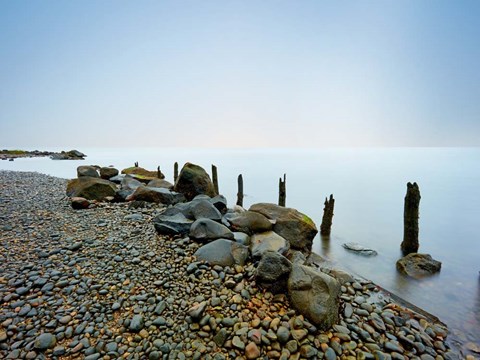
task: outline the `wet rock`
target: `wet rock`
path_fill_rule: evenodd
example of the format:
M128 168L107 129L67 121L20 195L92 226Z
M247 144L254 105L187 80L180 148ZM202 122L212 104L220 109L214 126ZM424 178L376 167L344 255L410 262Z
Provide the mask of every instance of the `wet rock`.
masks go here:
M411 253L406 256L398 260L396 265L398 270L403 273L409 276L416 278L420 278L434 274L441 270L441 262L434 260L430 255L426 254Z

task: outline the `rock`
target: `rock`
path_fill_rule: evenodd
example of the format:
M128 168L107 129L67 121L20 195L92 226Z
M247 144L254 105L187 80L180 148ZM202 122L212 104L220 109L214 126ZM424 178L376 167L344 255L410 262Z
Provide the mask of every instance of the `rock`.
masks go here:
M357 253L361 255L370 256L374 256L378 253L374 250L363 246L357 243L351 242L347 243L342 244L342 246L346 249Z
M116 188L115 184L107 180L102 179L98 178L88 177L82 177L68 181L66 193L68 197L82 197L88 200L102 200L109 196L115 196Z
M96 167L92 166L83 165L77 167L77 176L78 178L83 177L93 177L98 178L99 176Z
M104 179L112 181L111 178L116 177L119 173L118 169L117 169L113 167L101 167L99 171L100 172L100 176L103 180Z
M172 190L174 185L171 183L163 179L155 178L148 182L147 186L149 187L164 188L171 190Z
M59 153L54 153L50 156L52 160L83 160L86 156L86 155L77 150L71 150L67 152L63 151Z
M124 178L127 177L125 174L119 174L117 175L112 177L108 179L108 180L117 184L121 184Z
M137 314L136 316L135 314L131 320L129 327L130 331L134 332L138 332L143 329L144 325L144 321L143 316Z
M179 193L171 191L165 188L157 188L146 186L139 186L129 198L129 199L133 200L151 202L159 204L170 205L175 204L179 202L185 201L184 195Z
M225 214L227 211L227 199L222 195L216 195L216 196L210 199L209 201L219 210L221 214Z
M193 220L187 219L183 214L179 213L171 216L163 215L159 215L153 219L155 229L158 234L165 235L181 235L188 234L190 230L191 225L193 224Z
M143 183L139 181L128 175L127 174L121 181L121 188L122 190L126 190L135 191L138 187L143 186Z
M284 344L288 342L290 336L290 332L289 329L283 326L280 326L278 329L276 334L277 336L278 341L282 344Z
M186 163L183 167L180 173L174 186L174 190L184 194L187 200L191 201L196 196L200 194L204 194L211 197L216 196L213 184L207 172L201 167L197 165L189 163Z
M49 333L44 333L39 336L36 339L34 343L34 347L39 350L46 350L50 348L53 348L56 344L56 340L55 336Z
M161 173L161 171L159 175L158 171L150 171L145 169L141 167L132 167L121 170L121 173L124 174L128 175L133 178L145 184L148 184L151 180L158 179L163 179L165 178L164 174Z
M239 243L247 246L250 245L250 237L248 234L241 232L233 232L234 238L235 241Z
M198 260L202 260L207 262L212 265L228 266L232 266L236 264L243 266L248 256L248 248L245 246L230 240L224 239L218 239L207 244L199 248L194 254Z
M220 212L209 200L203 199L191 201L190 212L195 220L202 219L210 219L215 221L219 221L223 218Z
M269 250L264 252L259 263L255 274L257 283L261 286L267 289L273 293L277 293L286 292L287 288L287 283L292 267L292 265L289 260L277 252Z
M225 226L212 220L208 219L200 219L195 221L192 225L190 229L189 236L194 239L199 240L205 241L209 241L221 238L225 239L229 239L233 240L234 236L232 232Z
M87 209L90 205L90 201L82 197L72 197L71 200L71 204L72 208L78 210L83 209Z
M311 252L312 244L314 238L318 231L314 222L306 215L294 209L266 203L259 203L251 206L249 210L260 213L269 219L274 220L273 231L287 240L292 248L299 250L308 254Z
M411 253L406 256L398 260L396 264L397 269L401 272L405 274L414 278L420 278L434 274L441 270L441 262L435 260L428 254Z
M257 359L260 355L260 351L257 346L254 342L249 342L245 348L245 355L247 359Z
M326 330L338 321L340 285L338 281L332 277L328 275L303 265L293 264L291 272L288 281L288 291L292 306L298 311L305 316L315 325L321 329Z
M216 334L213 338L214 342L219 346L222 347L224 344L228 336L227 330L225 328L221 328Z
M287 252L289 248L289 243L284 238L280 236L276 233L272 231L268 231L263 233L255 234L251 238L250 247L252 255L255 259L261 257L264 252L269 251L275 251L283 254Z
M208 302L204 301L203 302L196 304L189 309L187 313L194 321L199 321L202 317L207 305L207 303Z
M257 212L249 211L238 213L229 213L225 214L224 219L228 222L229 226L233 231L237 231L246 233L250 235L255 233L259 233L268 231L272 230L273 226L271 222L263 215Z

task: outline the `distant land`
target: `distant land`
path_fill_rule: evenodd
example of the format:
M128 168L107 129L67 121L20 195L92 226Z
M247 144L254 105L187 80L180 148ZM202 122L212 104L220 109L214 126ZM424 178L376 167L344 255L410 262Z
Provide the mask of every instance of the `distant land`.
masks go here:
M0 151L0 159L12 161L17 158L38 157L44 157L48 156L54 160L84 160L85 156L88 156L77 150L63 151L59 152L41 151L38 150L30 151L14 149L13 150L4 149Z

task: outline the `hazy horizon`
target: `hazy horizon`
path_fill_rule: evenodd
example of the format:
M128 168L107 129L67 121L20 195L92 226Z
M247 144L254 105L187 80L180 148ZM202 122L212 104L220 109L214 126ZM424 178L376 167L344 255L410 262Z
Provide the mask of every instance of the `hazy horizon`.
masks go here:
M267 1L263 2L125 1L20 1L0 2L0 147L29 149L111 147L217 147L221 148L402 147L480 146L480 3L475 1L452 1L421 2L411 0L398 2Z

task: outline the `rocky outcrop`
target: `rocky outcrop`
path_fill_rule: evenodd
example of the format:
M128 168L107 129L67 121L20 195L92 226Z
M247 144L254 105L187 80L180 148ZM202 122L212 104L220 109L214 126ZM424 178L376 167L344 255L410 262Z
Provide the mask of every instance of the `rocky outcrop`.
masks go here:
M245 211L240 213L236 212L226 213L224 217L224 222L227 222L229 227L234 231L244 232L250 235L256 233L270 231L273 227L272 222L268 220L265 216L257 212L251 211Z
M107 197L115 197L116 188L115 184L107 180L91 177L82 177L68 181L66 193L68 197L82 197L89 200L103 200Z
M188 219L181 213L179 213L172 215L166 215L162 214L157 216L153 219L154 226L158 234L165 235L184 235L188 233L193 222L192 220Z
M174 186L174 190L178 192L183 193L189 201L195 198L197 195L202 194L209 195L207 196L212 197L216 196L213 184L207 172L201 167L197 165L189 163L186 163L183 167L180 173Z
M205 261L212 265L228 266L239 265L244 265L248 255L248 247L227 239L218 239L199 248L194 254L198 260Z
M84 165L77 167L77 176L78 178L87 176L89 177L93 177L97 178L100 177L96 167L92 166Z
M273 231L287 240L292 248L295 249L300 250L307 254L311 252L312 244L314 238L318 231L314 222L306 215L296 210L297 209L282 207L274 204L264 203L259 203L251 206L249 210L259 213L271 220L274 220Z
M289 248L289 243L284 238L272 231L267 231L267 232L255 234L251 237L250 242L250 247L253 258L260 258L264 252L269 251L274 251L283 254L287 252Z
M291 304L294 308L305 316L315 325L321 329L328 329L338 321L340 286L338 281L332 277L307 266L294 264L288 280L288 291Z
M435 260L428 254L411 253L397 261L396 266L399 271L405 274L414 278L420 278L432 275L440 271L442 263L439 261Z
M116 177L119 173L118 169L117 169L113 167L101 167L99 171L100 173L100 177L103 179L109 180L113 177Z
M267 251L263 253L256 270L255 277L256 275L256 282L262 287L274 293L285 293L287 290L287 281L292 268L292 265L290 261L276 251Z
M71 150L66 152L64 151L59 152L61 153L54 153L51 155L51 159L56 160L84 160L84 159L87 155L84 154L77 150Z
M172 191L165 188L158 188L146 186L139 186L127 200L134 200L150 202L166 205L172 205L181 202L185 201L183 194L177 193Z
M193 239L203 241L209 241L221 238L234 240L234 236L232 232L228 228L223 225L219 223L209 219L203 218L195 221L192 225L190 229L189 236Z

